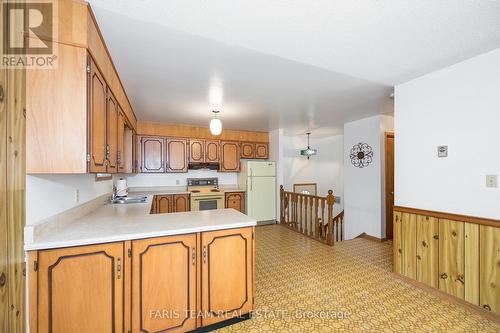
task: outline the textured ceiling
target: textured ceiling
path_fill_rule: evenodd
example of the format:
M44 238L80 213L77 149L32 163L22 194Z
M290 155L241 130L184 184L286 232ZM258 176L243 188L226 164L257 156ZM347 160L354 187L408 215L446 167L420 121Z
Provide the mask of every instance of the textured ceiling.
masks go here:
M342 127L343 122L367 116L391 111L391 101L388 96L393 85L496 48L500 47L500 1L482 0L389 0L270 1L266 0L239 1L231 0L90 0L111 53L122 77L132 103L140 119L204 125L209 121L212 103L221 108L221 117L226 127L256 129L283 127L298 132L308 128L334 131Z

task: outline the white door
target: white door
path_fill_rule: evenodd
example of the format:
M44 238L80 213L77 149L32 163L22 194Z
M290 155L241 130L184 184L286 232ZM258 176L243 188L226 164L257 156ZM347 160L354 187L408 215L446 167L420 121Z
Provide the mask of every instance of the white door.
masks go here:
M275 206L276 198L276 186L274 177L253 177L249 178L248 195L248 215L259 221L275 220L276 216L275 217L276 210Z

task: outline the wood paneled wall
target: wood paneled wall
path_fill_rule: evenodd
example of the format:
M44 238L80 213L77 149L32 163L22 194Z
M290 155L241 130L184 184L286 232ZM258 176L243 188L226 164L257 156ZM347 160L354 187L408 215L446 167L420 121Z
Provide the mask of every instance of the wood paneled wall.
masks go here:
M252 142L260 142L269 143L269 133L267 132L248 131L228 129L223 129L222 133L218 136L214 136L211 134L207 123L207 127L201 127L182 125L137 121L137 135L176 137L198 138L229 141Z
M25 332L25 271L23 242L23 230L25 222L25 104L25 71L21 69L0 69L0 85L3 91L3 97L0 101L0 237L0 331L12 333ZM0 26L4 27L2 8L2 1L0 1Z

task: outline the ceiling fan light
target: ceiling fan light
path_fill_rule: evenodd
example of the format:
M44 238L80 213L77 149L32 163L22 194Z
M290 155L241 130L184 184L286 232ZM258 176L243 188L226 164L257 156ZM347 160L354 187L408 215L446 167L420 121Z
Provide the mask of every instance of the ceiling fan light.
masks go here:
M215 118L211 120L210 123L209 128L210 126L210 132L214 135L220 135L222 131L222 123L220 120L220 119Z

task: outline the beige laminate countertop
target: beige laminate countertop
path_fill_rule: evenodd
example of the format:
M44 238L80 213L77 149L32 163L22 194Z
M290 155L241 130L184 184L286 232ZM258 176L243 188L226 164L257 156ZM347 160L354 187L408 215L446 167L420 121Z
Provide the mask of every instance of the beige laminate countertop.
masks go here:
M86 215L68 223L54 223L50 226L44 226L45 230L32 233L30 241L25 243L25 251L34 250L58 248L120 241L192 233L235 228L255 226L256 220L233 209L226 209L160 214L150 214L153 193L147 193L147 202L135 204L104 204ZM161 190L157 193L155 188L154 193L168 194ZM137 195L137 192L131 192L131 195Z

